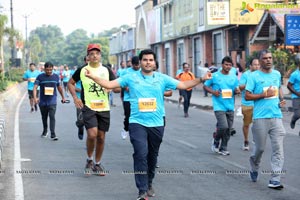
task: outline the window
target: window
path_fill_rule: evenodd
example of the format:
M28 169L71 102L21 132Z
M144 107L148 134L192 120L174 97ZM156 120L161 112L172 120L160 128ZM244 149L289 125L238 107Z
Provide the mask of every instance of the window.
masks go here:
M184 45L183 43L179 43L178 45L177 52L177 69L178 69L182 68L180 67L184 61Z
M166 74L170 75L170 48L165 48L165 58L166 70Z
M198 36L198 38L195 38L194 41L194 69L193 71L196 77L200 75L199 74L198 66L201 60L201 40Z
M167 24L167 7L164 7L164 24Z
M221 33L218 33L213 35L213 40L214 46L213 44L214 50L213 48L214 55L214 59L213 59L215 62L216 66L221 66L222 56L222 40Z
M173 5L169 4L169 23L172 23L172 6Z
M153 7L157 5L158 4L158 0L153 0Z
M204 24L204 1L203 0L199 0L199 26L203 26Z

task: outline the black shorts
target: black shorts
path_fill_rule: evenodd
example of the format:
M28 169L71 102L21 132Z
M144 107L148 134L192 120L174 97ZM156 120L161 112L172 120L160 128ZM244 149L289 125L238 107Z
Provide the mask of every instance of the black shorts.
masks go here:
M107 132L109 130L110 122L110 111L102 111L100 112L91 110L91 109L86 106L84 106L83 110L82 108L82 113L84 125L86 129L97 127L98 129L99 130Z
M31 99L33 98L33 90L28 90L28 94L30 100ZM39 90L37 90L37 99L39 96Z
M63 86L66 87L67 87L68 82L63 82Z

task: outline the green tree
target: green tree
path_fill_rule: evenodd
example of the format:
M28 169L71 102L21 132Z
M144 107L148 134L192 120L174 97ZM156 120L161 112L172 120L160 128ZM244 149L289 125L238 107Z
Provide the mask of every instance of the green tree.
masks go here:
M70 66L81 66L83 63L83 58L86 54L86 47L90 39L89 38L86 31L82 29L78 29L74 31L66 37L66 44L65 53L64 58L65 56L65 62Z

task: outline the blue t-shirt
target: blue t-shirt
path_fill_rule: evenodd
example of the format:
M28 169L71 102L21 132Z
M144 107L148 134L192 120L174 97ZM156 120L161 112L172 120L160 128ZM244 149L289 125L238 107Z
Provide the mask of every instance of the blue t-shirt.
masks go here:
M63 82L68 82L71 77L71 70L64 70L62 74L63 78Z
M126 70L126 68L119 68L117 71L117 77L121 77Z
M213 106L214 111L234 111L234 92L236 88L238 85L238 81L237 76L231 73L227 75L224 74L220 71L218 71L213 74L212 79L206 80L204 84L209 87L210 87L214 90L217 90L221 93L218 97L214 95L212 96Z
M36 79L34 84L40 86L40 94L39 101L40 99L39 105L42 106L56 105L57 103L57 88L60 84L58 75L53 73L52 75L48 76L44 73L41 73Z
M76 82L75 87L77 89L83 90L82 89L82 85L80 84L82 84L80 80ZM76 91L76 95L78 99L81 99L81 92Z
M139 72L140 72L140 70L136 70L138 71L134 70L131 66L130 68L128 68L125 70L123 72L121 76L125 76L125 75L134 73ZM123 101L130 101L130 97L129 92L131 91L124 90L124 94Z
M254 94L260 94L267 90L271 85L276 91L276 95L274 97L268 98L262 98L254 101L253 119L270 118L282 118L282 115L281 110L279 107L279 90L281 86L281 75L278 71L273 69L271 73L265 73L260 70L251 73L248 79L247 85L246 86L246 90Z
M252 73L250 72L252 71L248 70L247 71L243 73L239 81L239 85L241 86L242 85L246 85L250 74ZM242 92L242 97L241 104L245 106L254 106L254 102L251 100L246 100L245 97L246 90L244 89Z
M155 72L150 76L144 76L141 71L123 76L117 79L121 87L128 87L130 96L131 111L129 121L129 123L137 123L147 127L156 127L164 125L163 121L164 109L164 92L167 88L175 90L179 82L179 81L168 76L167 75Z
M37 70L31 71L32 70L28 70L24 73L23 77L24 79L28 79L28 87L27 85L28 90L33 90L35 79L36 81L36 78L41 72Z
M292 85L295 91L300 92L300 73L299 69L295 70L290 76L289 81ZM292 99L299 98L300 98L300 97L292 93L291 96Z

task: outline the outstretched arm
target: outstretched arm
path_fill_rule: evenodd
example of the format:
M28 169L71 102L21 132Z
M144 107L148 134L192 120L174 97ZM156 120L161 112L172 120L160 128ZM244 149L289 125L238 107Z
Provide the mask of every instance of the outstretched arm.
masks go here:
M113 80L111 81L105 80L99 77L94 74L92 74L88 69L84 69L86 70L85 75L87 77L91 79L98 84L103 87L108 89L112 89L120 87L120 85L117 80Z
M178 85L177 84L177 89L186 89L191 88L199 84L199 83L203 83L206 80L208 80L212 78L212 76L211 72L207 72L203 77L194 79L195 80L184 81L180 81Z

